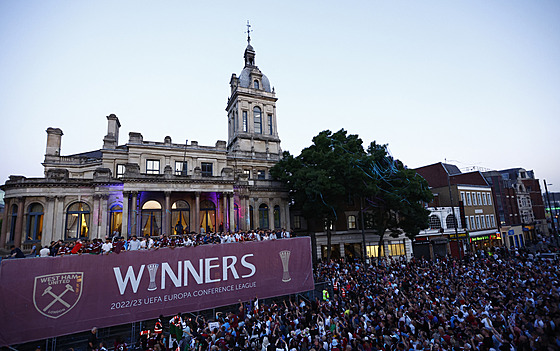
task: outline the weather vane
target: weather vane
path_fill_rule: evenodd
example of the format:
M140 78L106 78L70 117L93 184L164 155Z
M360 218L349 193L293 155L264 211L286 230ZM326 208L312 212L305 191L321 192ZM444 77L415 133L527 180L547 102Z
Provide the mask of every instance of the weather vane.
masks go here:
M250 32L252 32L250 23L249 24L249 20L247 20L247 29L246 34L247 32L247 39L249 45L250 43Z

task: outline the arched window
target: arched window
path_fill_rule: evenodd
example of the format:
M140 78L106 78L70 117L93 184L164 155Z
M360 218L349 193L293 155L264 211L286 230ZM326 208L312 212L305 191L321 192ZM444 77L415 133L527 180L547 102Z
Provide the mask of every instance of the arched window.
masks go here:
M254 215L254 211L253 206L250 205L249 208L249 229L253 230L254 228L255 230L253 216Z
M274 218L274 227L275 229L279 229L281 228L280 211L280 206L276 205L277 206L274 206L273 216Z
M27 228L27 234L26 241L40 241L42 236L43 216L44 218L43 207L40 203L34 203L29 205L28 209Z
M431 215L429 218L430 229L440 229L441 227L441 222L437 215Z
M254 80L254 89L259 89L259 82L258 80Z
M111 206L109 214L110 214L110 236L120 236L122 232L122 221L123 209L122 205L118 204Z
M161 234L161 204L157 201L153 200L149 200L142 206L141 215L142 235L157 236Z
M12 205L11 219L10 226L10 230L9 241L12 242L14 241L15 237L15 231L17 220L18 206L15 204Z
M457 221L456 217L452 214L449 214L446 218L446 224L447 228L457 228Z
M356 229L356 216L352 215L349 215L348 218L348 228L349 230L354 229Z
M253 109L254 128L254 132L258 134L262 134L262 118L261 109L257 106L256 105Z
M72 239L87 238L89 233L90 213L90 207L86 203L82 202L76 202L69 206L67 210L66 217L66 224L65 239Z
M175 202L172 206L171 215L172 213L172 223L173 229L170 231L176 235L187 234L190 230L190 207L188 203L184 200L180 200Z
M212 201L208 200L203 200L200 204L200 226L201 232L211 233L214 232L215 224L215 205Z
M262 229L269 229L269 209L267 205L262 203L259 207L259 228Z

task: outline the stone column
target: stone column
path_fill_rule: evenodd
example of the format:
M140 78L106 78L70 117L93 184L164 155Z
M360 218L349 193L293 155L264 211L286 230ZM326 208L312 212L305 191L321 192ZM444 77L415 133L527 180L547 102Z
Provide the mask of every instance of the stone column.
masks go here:
M129 200L130 192L124 190L123 195L123 206L122 223L121 232L123 236L128 237L129 235ZM111 223L109 223L109 236L113 236L112 232Z
M17 248L21 246L22 238L23 221L24 213L24 197L18 197L17 200L18 205L17 218L15 227L14 244Z
M104 193L101 197L100 210L100 225L97 237L103 239L107 236L109 228L108 221L109 212L108 211L108 207L109 195Z
M269 219L269 229L272 230L274 229L274 217L273 213L274 209L274 206L272 202L272 199L269 199L268 215Z
M228 231L232 232L232 228L230 228L228 218L228 209L227 211L228 205L228 196L225 192L221 194L222 204L222 211L219 211L222 213L220 221L223 223L223 230L227 232Z
M174 232L171 228L171 202L170 198L171 192L169 191L165 191L164 193L165 197L164 206L164 213L163 224L164 228L162 230L162 234L165 235L170 235Z
M44 212L43 229L42 246L50 245L50 242L54 240L54 232L55 210L55 197L51 196L46 196L46 206Z
M91 221L89 237L90 240L98 237L98 235L100 223L99 218L100 220L100 205L101 195L97 194L93 194L93 211L91 217Z
M8 224L10 218L11 212L11 201L5 201L5 205L3 217L2 224L0 239L0 248L4 248L6 245L7 240Z
M291 219L290 215L289 204L287 203L285 204L284 215L284 220L283 225L286 230L289 231L291 230Z
M64 215L64 196L55 196L55 202L54 206L56 215L54 221L53 240L57 241L58 240L65 240L65 224L66 218Z
M250 229L257 229L255 228L259 227L258 216L258 209L256 206L256 205L258 198L251 198L250 202L253 209L252 217L250 220L253 224L253 228ZM249 216L251 216L251 213L249 213Z
M132 200L131 227L131 231L128 235L128 236L137 235L138 237L138 217L139 219L137 204L137 197L138 193L136 192L132 192Z
M195 192L195 208L194 219L195 221L194 226L194 232L196 233L200 233L200 192ZM192 229L192 224L191 227Z
M229 213L229 227L230 231L234 231L235 229L235 215L234 198L234 194L232 193L228 195Z

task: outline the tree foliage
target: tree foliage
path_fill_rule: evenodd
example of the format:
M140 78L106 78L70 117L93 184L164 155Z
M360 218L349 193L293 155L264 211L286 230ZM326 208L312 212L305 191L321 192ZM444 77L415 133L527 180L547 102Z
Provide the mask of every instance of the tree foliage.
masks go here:
M430 201L432 195L425 180L412 170L405 168L402 162L393 159L388 153L386 145L379 145L374 140L365 151L361 138L342 129L337 132L323 131L313 138L312 145L304 149L299 156L295 157L288 152L284 152L282 160L271 169L272 176L286 184L292 200L292 208L301 211L304 217L324 222L327 232L328 257L330 258L331 235L330 230L331 225L345 209L346 199L350 196L365 199L366 210L373 222L374 228L381 242L386 231L397 237L402 231L410 237L416 236L421 229L427 228L429 211L425 210L422 202Z

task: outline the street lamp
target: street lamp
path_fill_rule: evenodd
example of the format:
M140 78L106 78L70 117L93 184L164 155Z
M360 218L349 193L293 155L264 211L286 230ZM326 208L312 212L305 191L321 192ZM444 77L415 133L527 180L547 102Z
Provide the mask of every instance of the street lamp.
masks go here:
M552 225L552 229L554 236L556 240L556 245L558 245L558 234L556 230L556 226L554 221L554 217L552 212L552 208L550 202L549 194L548 190L547 185L553 185L551 184L547 184L546 180L543 179L543 180L545 187L546 196L548 204L550 214Z

